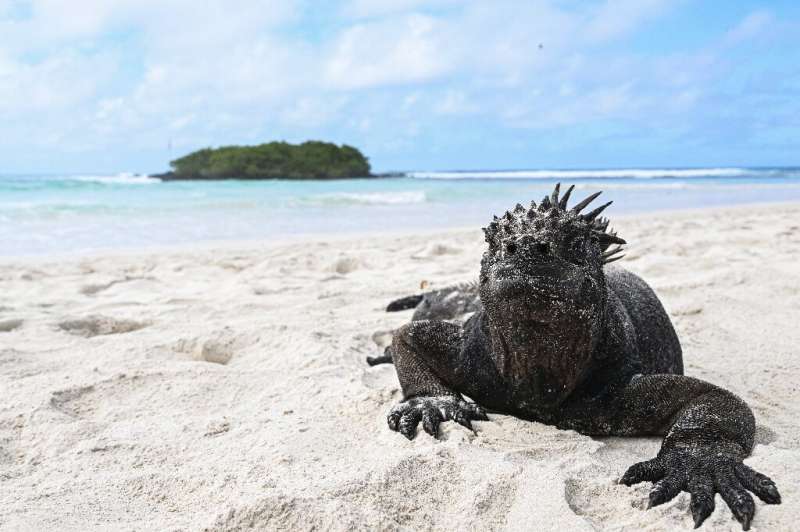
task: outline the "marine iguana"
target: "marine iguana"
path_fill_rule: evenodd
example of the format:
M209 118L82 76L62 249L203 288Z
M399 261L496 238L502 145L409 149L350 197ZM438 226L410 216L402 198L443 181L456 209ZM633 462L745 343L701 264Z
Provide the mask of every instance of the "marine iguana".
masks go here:
M561 198L558 184L551 195L527 208L520 205L483 229L488 246L481 260L479 291L481 307L463 324L437 320L413 321L394 332L391 351L405 398L388 413L388 428L414 439L419 422L427 433L436 438L440 423L450 419L472 430L471 420L488 420L486 409L594 436L664 436L660 451L655 458L632 465L619 480L627 486L645 481L654 482L647 508L668 502L683 490L691 494L690 508L696 528L713 512L715 492L720 494L744 529L748 530L756 508L751 492L770 505L782 501L774 481L743 463L754 446L755 423L753 413L741 398L715 385L683 375L682 351L669 317L651 288L635 274L608 264L621 257L624 240L608 228L608 219L598 217L611 202L581 215L599 191L568 209L571 186Z

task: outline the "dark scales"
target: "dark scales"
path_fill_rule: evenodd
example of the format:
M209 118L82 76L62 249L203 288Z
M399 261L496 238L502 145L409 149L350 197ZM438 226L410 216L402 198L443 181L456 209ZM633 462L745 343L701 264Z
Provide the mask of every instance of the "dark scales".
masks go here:
M597 192L570 208L567 204L573 187L560 197L558 184L550 197L526 207L519 205L484 228L487 249L482 257L479 281L398 300L388 310L416 308L413 321L396 331L387 353L372 362L394 362L405 398L388 415L389 428L414 439L420 422L424 431L436 438L440 423L450 419L472 430L471 420L487 420L486 409L597 436L665 436L657 457L631 466L619 481L627 486L644 481L654 482L648 506L663 504L684 490L691 494L690 509L697 527L714 511L714 496L718 492L746 531L756 510L751 492L768 504L780 504L780 495L772 480L742 463L754 446L755 420L744 400L712 384L683 375L681 347L668 316L651 288L636 275L608 264L620 258L625 241L610 230L608 220L599 216L610 202L583 214Z

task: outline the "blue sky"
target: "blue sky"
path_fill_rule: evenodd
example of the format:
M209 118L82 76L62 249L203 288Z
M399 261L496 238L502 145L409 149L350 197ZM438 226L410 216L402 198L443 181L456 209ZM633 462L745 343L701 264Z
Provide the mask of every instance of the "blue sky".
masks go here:
M370 157L374 169L477 169L769 165L800 165L800 2L643 0L565 1L350 0L341 2L212 0L0 0L0 172L149 172L166 170L170 159L201 147L284 139L294 142L312 138L356 145Z

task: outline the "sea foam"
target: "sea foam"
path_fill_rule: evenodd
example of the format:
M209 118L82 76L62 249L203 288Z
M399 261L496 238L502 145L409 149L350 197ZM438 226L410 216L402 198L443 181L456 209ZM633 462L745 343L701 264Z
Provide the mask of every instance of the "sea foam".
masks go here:
M148 176L128 173L120 173L113 175L84 175L68 177L67 180L72 180L84 182L89 182L114 185L146 185L160 183L160 179Z
M427 199L426 192L417 190L404 191L368 192L357 193L355 192L345 192L325 193L304 197L295 203L308 206L360 205L390 205L413 204L424 203Z
M506 171L463 171L441 172L409 172L407 176L419 179L567 179L624 178L641 179L676 178L738 177L755 176L762 174L766 176L773 175L772 170L767 170L736 168L694 168L690 169L617 169L595 170L528 170Z

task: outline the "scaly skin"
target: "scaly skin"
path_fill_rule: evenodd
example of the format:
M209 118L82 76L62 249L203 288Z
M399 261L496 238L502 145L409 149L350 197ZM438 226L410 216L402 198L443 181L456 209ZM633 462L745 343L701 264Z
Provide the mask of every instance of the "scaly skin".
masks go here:
M434 438L442 421L453 420L471 429L471 420L487 420L484 408L597 436L663 435L662 448L654 459L632 465L619 480L626 486L645 481L654 482L648 506L660 505L685 490L691 494L690 509L697 527L714 511L714 495L718 492L746 531L756 510L750 491L768 504L780 503L779 493L773 481L742 463L754 445L755 422L751 410L738 396L709 383L683 375L682 353L675 331L659 300L647 284L630 272L606 264L619 258L620 247L609 250L610 245L626 243L608 229L608 221L598 217L604 206L584 215L580 213L596 195L567 210L567 200L572 188L560 199L558 185L552 195L527 209L519 205L484 229L488 246L481 263L477 311L463 324L431 319L415 320L396 331L390 348L405 398L388 414L389 427L410 439L415 437L418 423Z
M466 315L475 312L481 308L478 290L478 284L473 282L459 284L436 290L429 291L423 294L405 297L391 302L387 307L387 313L415 308L411 321L430 320L464 320ZM391 345L386 347L383 354L378 356L367 356L366 360L368 364L372 366L385 363L393 363Z

